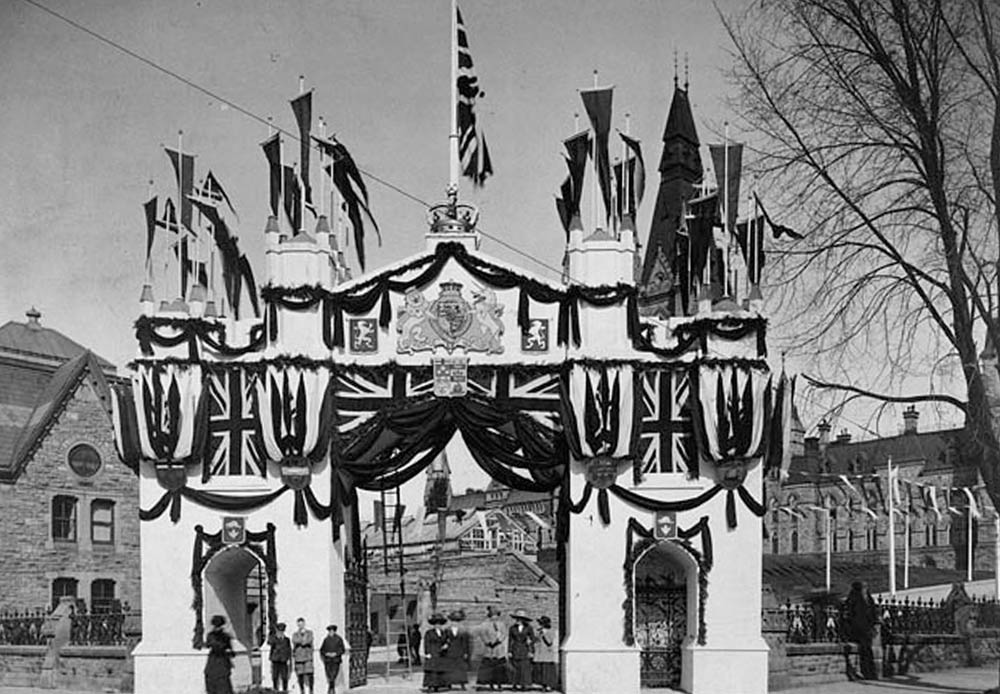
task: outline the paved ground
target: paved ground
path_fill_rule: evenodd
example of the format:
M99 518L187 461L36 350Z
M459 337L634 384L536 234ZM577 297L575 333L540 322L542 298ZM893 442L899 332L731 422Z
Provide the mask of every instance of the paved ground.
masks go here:
M877 681L839 682L793 689L781 690L782 694L980 694L998 685L998 668L994 665L980 668L966 668L918 674ZM412 685L406 686L374 684L369 686L351 690L351 694L412 694L418 690ZM81 694L78 690L60 689L46 689L22 687L0 687L0 694ZM650 694L669 690L649 690ZM595 694L615 694L611 692L606 693L595 692ZM468 691L475 692L471 686ZM295 689L292 694L298 694Z

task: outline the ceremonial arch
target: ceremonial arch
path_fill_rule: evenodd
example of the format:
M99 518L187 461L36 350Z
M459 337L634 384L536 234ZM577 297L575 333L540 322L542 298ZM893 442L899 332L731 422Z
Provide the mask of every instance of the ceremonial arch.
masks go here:
M268 223L264 321L235 322L145 307L135 326L140 349L131 386L115 393L116 429L120 455L140 475L143 638L134 653L136 694L201 690L205 625L212 614L226 614L239 643L235 683L248 684L267 670L267 638L276 623L307 615L318 634L328 622L344 625L351 652L340 687L365 682L365 569L359 541L358 491L393 488L421 473L457 433L481 469L512 488L557 493L563 576L561 679L566 692L637 692L643 684L704 692L766 692L768 651L761 636L761 475L772 396L765 356L765 321L754 309L736 308L662 320L639 317L633 273L637 243L628 224L615 236L599 230L586 237L577 220L567 242L569 284L550 282L481 254L474 209L452 202L432 209L426 252L355 279L336 282L325 218L314 234L281 235L273 219Z

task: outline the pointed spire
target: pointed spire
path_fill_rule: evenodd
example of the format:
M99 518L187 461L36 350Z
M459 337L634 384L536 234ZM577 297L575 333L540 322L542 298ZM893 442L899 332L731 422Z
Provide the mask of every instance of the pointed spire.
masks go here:
M676 91L678 87L678 52L675 46L673 54L673 86Z
M684 63L684 90L685 92L689 91L689 59L688 54L689 53L685 52Z

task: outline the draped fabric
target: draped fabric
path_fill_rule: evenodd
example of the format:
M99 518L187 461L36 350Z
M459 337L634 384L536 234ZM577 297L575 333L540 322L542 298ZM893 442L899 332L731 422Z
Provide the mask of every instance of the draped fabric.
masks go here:
M624 458L631 454L635 437L635 412L633 367L629 365L609 366L574 364L568 374L565 402L568 430L567 435L570 447L576 457L581 459L605 456Z
M257 388L262 437L267 458L276 462L306 459L311 462L316 462L324 457L329 442L328 434L330 426L329 399L330 373L328 369L307 369L290 366L269 366L258 382Z
M142 454L138 433L138 422L134 399L132 398L131 385L116 386L111 389L112 415L112 420L116 450L120 458L133 472L138 473Z
M136 415L137 437L142 457L147 460L176 463L199 462L203 452L207 427L207 400L203 395L202 372L200 365L155 364L139 364L132 383L132 394ZM126 443L123 439L120 444L123 448Z
M717 464L722 465L761 456L766 448L771 412L771 398L770 375L768 369L721 363L696 366L692 371L694 390L692 399L695 435L703 457Z

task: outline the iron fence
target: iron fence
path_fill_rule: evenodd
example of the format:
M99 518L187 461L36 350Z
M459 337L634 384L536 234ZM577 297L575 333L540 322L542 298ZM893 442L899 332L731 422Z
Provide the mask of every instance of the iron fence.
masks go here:
M916 634L956 634L956 609L964 604L974 606L975 624L978 628L1000 628L1000 604L995 598L975 597L958 601L945 599L939 600L919 598L887 599L879 598L875 600L877 618L884 639L900 638ZM769 633L784 633L788 643L815 643L847 641L847 620L843 604L795 603L788 601L783 605L762 610L762 631Z
M28 610L18 611L5 611L0 614L0 644L7 645L46 645L48 637L44 633L44 626L47 616L46 611L41 607Z
M70 641L71 645L90 646L115 646L126 645L139 623L139 613L126 608L120 609L87 611L82 607L76 607L70 615Z

